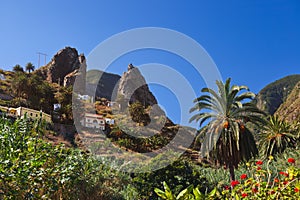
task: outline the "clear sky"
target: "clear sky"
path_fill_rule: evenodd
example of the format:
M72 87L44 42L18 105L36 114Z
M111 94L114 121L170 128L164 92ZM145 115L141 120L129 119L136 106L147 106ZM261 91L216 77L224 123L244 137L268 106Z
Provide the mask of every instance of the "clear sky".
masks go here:
M232 77L234 83L248 85L252 91L256 93L269 83L290 74L300 74L300 1L278 0L269 1L265 0L192 1L163 1L159 0L145 1L135 0L121 1L95 1L55 0L47 1L29 0L25 1L3 0L0 4L0 68L11 69L16 63L24 66L28 61L38 66L38 57L37 52L42 52L48 54L47 61L60 49L66 46L76 47L79 52L87 55L102 41L117 33L134 28L147 27L160 27L172 29L183 33L194 39L205 48L216 64L223 78ZM137 65L152 62L165 63L169 65L182 65L186 62L170 56L163 52L159 54L145 51L141 54L137 53L121 58L114 63L115 67L111 71L120 74L127 69L128 62ZM176 103L170 104L167 97L163 95L169 92L157 90L156 94L159 101L167 110L168 114L176 123L178 112L172 108ZM201 80L193 80L193 87L199 90L204 86Z

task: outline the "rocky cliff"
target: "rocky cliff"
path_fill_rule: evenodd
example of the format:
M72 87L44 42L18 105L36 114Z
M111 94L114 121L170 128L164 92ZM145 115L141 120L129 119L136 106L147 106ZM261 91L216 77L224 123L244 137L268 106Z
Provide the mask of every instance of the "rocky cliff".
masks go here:
M273 115L282 103L285 102L288 96L291 92L295 86L300 80L300 75L291 75L286 77L285 77L269 84L265 87L258 93L257 98L256 97L258 107L263 110L267 113L271 115Z
M86 60L84 55L82 54L79 55L77 50L74 48L69 47L65 47L65 48L58 51L47 65L35 71L37 72L34 73L38 73L45 79L50 83L56 83L62 86L70 86L74 84L75 78L80 76L80 85L82 86L81 90L85 90L86 64Z
M127 72L124 72L119 82L118 93L118 95L122 95L123 96L125 100L129 100L129 103L137 102L138 101L144 105L145 107L150 105L151 106L157 104L157 100L156 99L150 90L144 78L138 69L131 64L128 67L128 68Z
M300 121L300 81L299 81L289 95L284 103L280 105L280 106L276 112L275 111L275 115L277 115L282 119L284 119L290 122L295 121Z

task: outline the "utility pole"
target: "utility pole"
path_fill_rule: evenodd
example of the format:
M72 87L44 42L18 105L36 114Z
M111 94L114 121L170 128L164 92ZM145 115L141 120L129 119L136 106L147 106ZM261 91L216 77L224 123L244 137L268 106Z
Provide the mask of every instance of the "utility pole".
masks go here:
M39 52L37 52L38 56L38 67L40 67L40 56L43 55L44 57L44 65L46 65L46 60L47 54Z

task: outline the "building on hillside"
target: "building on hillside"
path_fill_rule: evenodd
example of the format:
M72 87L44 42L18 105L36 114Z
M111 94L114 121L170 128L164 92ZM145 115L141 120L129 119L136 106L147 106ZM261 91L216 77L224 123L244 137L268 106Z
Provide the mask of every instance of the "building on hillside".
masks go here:
M49 123L51 123L52 122L51 117L50 115L45 113L41 111L39 111L32 109L23 107L20 107L16 108L8 108L8 114L11 116L19 117L23 119L26 113L27 118L33 119L33 120L42 118L44 120Z
M107 107L111 107L120 108L120 104L117 102L111 102L113 101L107 103Z
M115 121L114 123L114 119L109 118L105 118L105 123L109 125L114 125Z
M84 117L81 121L81 125L88 128L92 128L99 129L104 131L105 129L105 120L102 115L95 114L89 113L85 113Z

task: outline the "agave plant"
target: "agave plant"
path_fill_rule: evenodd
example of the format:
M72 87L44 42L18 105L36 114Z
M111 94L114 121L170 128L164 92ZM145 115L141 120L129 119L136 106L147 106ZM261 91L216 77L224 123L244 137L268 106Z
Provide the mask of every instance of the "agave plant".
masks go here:
M255 94L249 91L248 87L244 86L230 85L230 78L225 81L227 82L216 81L218 88L218 92L215 91L209 88L203 88L202 92L207 93L194 100L195 106L190 109L190 112L199 111L189 120L199 122L201 128L199 134L205 134L204 142L201 145L200 156L205 157L214 161L218 164L224 165L225 167L229 168L231 180L235 180L234 170L242 160L248 160L258 154L258 150L253 135L247 127L247 122L251 122L257 125L264 122L262 116L264 113L256 107L256 105L251 101L255 96Z
M289 147L294 148L296 147L296 134L295 129L293 129L291 125L285 121L281 120L280 120L278 116L270 116L269 119L264 128L260 134L260 145L262 152L263 156L275 155L275 154L284 152L285 149Z

